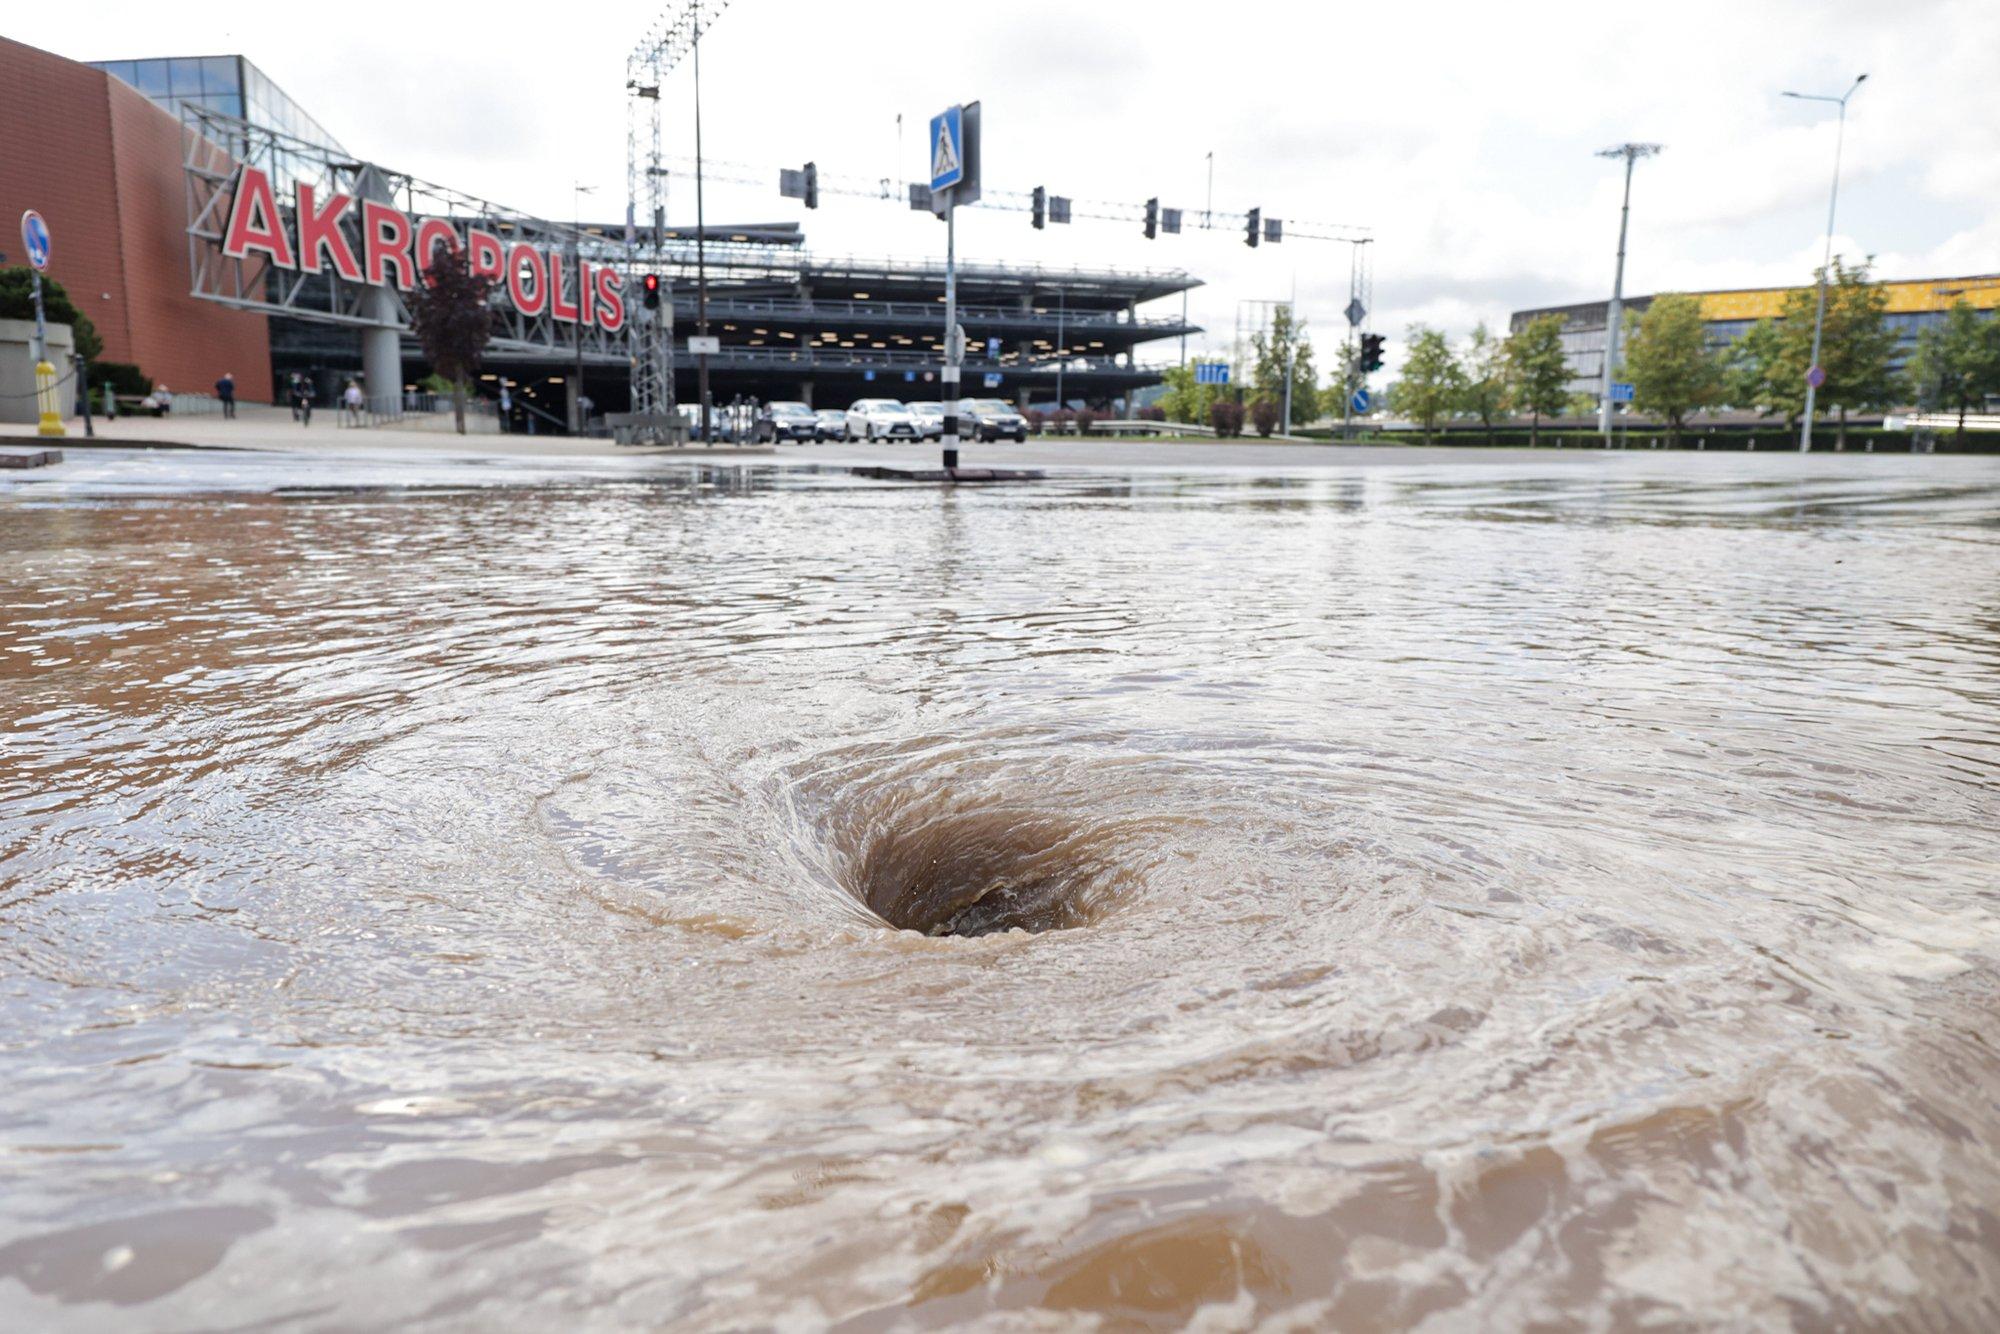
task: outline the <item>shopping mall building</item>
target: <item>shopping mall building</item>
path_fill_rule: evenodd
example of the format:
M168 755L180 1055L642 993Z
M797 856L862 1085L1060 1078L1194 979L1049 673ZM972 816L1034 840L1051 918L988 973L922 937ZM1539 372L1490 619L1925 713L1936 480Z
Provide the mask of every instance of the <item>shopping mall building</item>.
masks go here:
M2000 274L1965 277L1895 280L1879 284L1887 297L1886 320L1898 336L1898 362L1913 352L1920 331L1941 321L1952 303L1962 299L1983 312L2000 309ZM1514 311L1509 326L1516 331L1537 318L1554 315L1563 319L1562 342L1571 372L1570 391L1594 397L1601 391L1606 343L1608 301ZM1700 302L1710 346L1720 349L1735 341L1760 320L1782 318L1784 303L1794 288L1755 288L1690 293ZM1654 298L1650 295L1625 298L1627 313L1641 317Z
M76 62L0 37L0 124L11 147L0 159L0 211L39 210L55 238L49 270L100 330L107 361L128 362L177 390L204 389L228 370L246 399L265 399L293 371L313 375L326 399L348 376L365 376L372 398L385 382L411 383L428 373L400 298L423 254L444 243L491 256L498 323L483 389L510 382L517 400L558 429L577 380L600 412L627 406L632 352L625 317L638 304L639 270L658 271L678 298L677 340L692 331L697 240L705 240L709 326L723 346L709 362L714 400L791 398L840 407L857 397L937 398L942 347L943 264L813 255L796 223L671 229L635 250L623 224L554 224L366 163L242 55ZM1195 280L1182 271L1058 270L961 259L958 280L968 390L1030 403L1110 404L1158 382L1191 327L1180 313ZM695 371L683 354L674 365L678 398L694 399Z

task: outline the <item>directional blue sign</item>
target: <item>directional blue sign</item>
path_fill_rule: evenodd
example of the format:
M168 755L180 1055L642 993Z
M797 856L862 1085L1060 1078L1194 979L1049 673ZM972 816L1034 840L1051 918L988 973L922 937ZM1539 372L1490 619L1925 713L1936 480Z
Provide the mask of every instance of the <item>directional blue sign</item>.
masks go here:
M1196 373L1195 380L1196 384L1210 384L1227 385L1230 381L1230 368L1226 363L1216 362L1196 362L1195 367Z
M991 388L996 388L1001 385L1003 377L1001 373L995 373L989 372L984 374L983 379L984 387Z
M1352 412L1356 414L1362 414L1367 412L1372 401L1369 391L1364 387L1355 389L1350 399L1350 407Z
M930 187L933 193L958 185L964 179L965 167L963 122L963 107L956 104L931 120L929 137L931 170Z
M916 373L912 370L907 370L903 373L903 377L906 382L914 382L916 378Z
M1635 396L1634 385L1629 382L1615 382L1611 384L1610 400L1615 403L1629 403L1634 402Z
M864 380L869 381L873 381L876 377L876 373L873 369L864 370Z
M38 271L45 270L50 256L51 246L51 237L46 223L36 211L27 209L22 216L21 228L24 246L31 266Z

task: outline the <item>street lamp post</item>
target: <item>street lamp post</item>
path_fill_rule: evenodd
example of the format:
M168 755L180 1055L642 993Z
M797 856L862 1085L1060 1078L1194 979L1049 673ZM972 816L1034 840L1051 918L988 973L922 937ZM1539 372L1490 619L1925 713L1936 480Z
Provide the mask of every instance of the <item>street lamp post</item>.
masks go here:
M1828 271L1830 265L1837 204L1840 165L1844 138L1844 119L1847 102L1869 76L1863 72L1845 93L1837 97L1785 91L1782 95L1792 99L1834 103L1839 107L1833 177L1830 195L1825 254L1818 277L1815 321L1800 444L1800 452L1810 452L1816 401L1817 379L1823 375L1820 366Z
M1631 184L1634 163L1641 158L1653 156L1661 151L1661 145L1649 143L1626 143L1600 151L1596 156L1609 159L1624 159L1625 177L1613 295L1607 310L1606 344L1601 384L1599 419L1599 432L1608 445L1612 432L1612 385L1617 363L1619 337L1622 331L1622 282L1625 260Z

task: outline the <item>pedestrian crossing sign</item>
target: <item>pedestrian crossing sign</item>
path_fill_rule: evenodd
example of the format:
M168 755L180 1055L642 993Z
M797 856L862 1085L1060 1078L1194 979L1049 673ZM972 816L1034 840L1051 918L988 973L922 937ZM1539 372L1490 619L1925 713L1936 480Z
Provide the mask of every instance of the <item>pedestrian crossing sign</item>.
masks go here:
M964 179L965 169L964 138L964 108L955 104L930 121L931 169L930 187L934 193L957 185Z

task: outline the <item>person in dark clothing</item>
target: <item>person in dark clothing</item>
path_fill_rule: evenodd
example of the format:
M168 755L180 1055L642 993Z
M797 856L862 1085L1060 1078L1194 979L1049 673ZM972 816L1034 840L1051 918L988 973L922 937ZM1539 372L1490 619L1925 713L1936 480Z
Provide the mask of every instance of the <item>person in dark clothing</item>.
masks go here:
M296 375L293 382L293 405L295 414L305 426L309 427L316 390L313 380L309 376Z
M227 372L214 384L215 391L222 408L222 414L225 419L233 419L235 415L235 383L232 373Z

